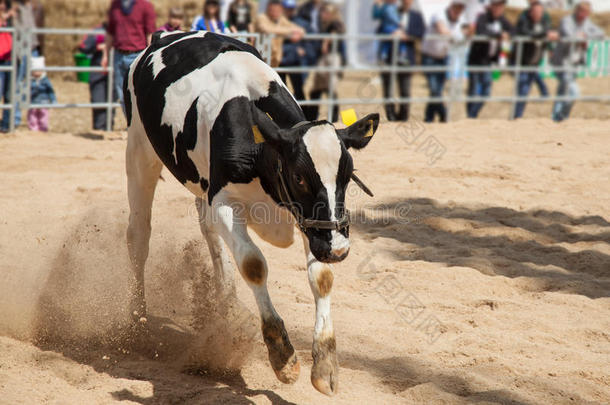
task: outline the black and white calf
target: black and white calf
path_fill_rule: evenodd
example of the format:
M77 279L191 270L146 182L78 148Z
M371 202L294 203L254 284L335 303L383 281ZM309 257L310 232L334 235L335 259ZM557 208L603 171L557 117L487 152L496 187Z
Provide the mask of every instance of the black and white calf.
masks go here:
M125 83L125 105L129 128L126 160L130 211L127 241L134 274L134 315L145 316L144 283L143 275L150 235L151 208L156 185L163 165L196 196L202 232L209 246L218 286L229 291L234 288L233 270L221 240L226 243L243 277L254 293L262 321L262 333L269 352L270 361L279 381L293 383L299 375L299 364L282 320L273 307L266 285L268 268L265 259L248 234L248 227L269 243L284 248L293 243L295 221L301 231L307 254L308 278L316 302L316 318L313 345L312 384L321 392L332 396L337 387L338 367L335 350L335 339L330 312L330 293L334 278L329 263L341 261L349 252L348 225L344 208L345 192L353 170L349 148L361 149L367 145L379 124L379 114L370 115L345 129L338 130L327 121L307 122L302 111L277 74L264 62L254 47L224 36L204 32L156 34L152 44L132 65ZM281 215L260 221L261 207Z

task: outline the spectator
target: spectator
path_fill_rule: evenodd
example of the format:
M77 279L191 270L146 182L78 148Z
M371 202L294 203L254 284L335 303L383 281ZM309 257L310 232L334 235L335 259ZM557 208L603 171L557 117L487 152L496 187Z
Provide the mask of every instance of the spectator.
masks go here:
M449 57L450 41L460 41L464 39L464 27L467 26L463 18L463 14L466 4L466 0L452 0L448 8L442 12L433 16L427 33L437 38L426 37L423 42L422 47L422 61L424 66L429 67L445 67L447 70L436 72L429 72L425 74L428 85L430 97L438 98L442 97L445 84L447 78ZM441 122L447 122L447 114L444 102L434 101L427 104L425 111L425 122L434 122L437 115ZM440 36L446 38L438 38Z
M275 36L272 41L271 58L271 67L278 67L282 61L283 55L283 43L285 39L294 43L298 43L303 39L305 32L303 29L289 20L284 15L284 10L281 0L270 0L267 6L266 13L260 14L256 21L256 31L265 34L274 34Z
M560 42L554 52L551 60L552 64L558 68L563 68L574 69L575 67L584 63L586 58L587 42L590 39L602 39L604 36L604 31L590 20L590 16L592 9L590 1L584 0L577 4L572 15L562 18L559 31L562 39L577 39L582 40L577 42ZM557 70L556 75L559 81L557 95L561 97L576 97L580 93L579 88L576 82L577 72L573 71L561 71ZM554 103L552 117L554 121L559 122L568 119L574 102L571 100L561 100Z
M13 20L13 25L22 27L26 29L31 29L36 28L34 12L30 0L16 0L12 5L9 12L6 14L6 18ZM25 80L27 68L27 58L26 57L18 61L17 78L17 88L23 87L20 84ZM0 128L0 132L8 132L11 111L5 108L2 113L2 125ZM39 51L39 44L37 35L32 35L31 40L31 56L35 57L40 56ZM18 99L15 104L15 127L19 126L21 122L22 114L21 110L19 106L21 100ZM10 95L8 95L8 100L10 103ZM19 97L22 98L23 94ZM4 4L8 5L8 2Z
M490 37L488 41L478 41L473 44L470 51L468 65L475 66L490 67L492 63L498 62L502 48L502 42L508 42L514 30L514 26L504 17L506 0L491 0L486 12L478 17L475 28L475 35ZM471 97L487 97L491 94L492 78L491 72L469 72L468 95ZM467 116L470 118L477 118L484 103L481 101L467 102Z
M169 11L169 15L168 22L159 28L158 31L169 32L177 31L182 30L183 23L184 19L184 13L182 8L178 7L172 7Z
M306 66L314 66L317 64L321 50L322 41L317 39L310 39L302 42L306 50L305 63ZM293 8L291 9L286 9L286 14L289 19L304 30L306 34L316 34L312 25L298 14L298 8ZM285 3L295 3L295 0L286 0ZM308 73L304 73L305 77L309 74Z
M373 6L373 19L380 21L380 23L376 33L386 35L400 33L401 21L397 0L376 0ZM379 49L379 60L384 63L391 59L391 55L393 47L393 41L381 41Z
M228 17L228 22L231 32L236 33L249 33L252 29L252 6L249 0L236 0L229 6Z
M113 74L115 93L124 109L123 85L124 79L132 63L145 48L150 44L152 35L156 30L156 16L152 4L147 0L113 0L109 10L106 40L106 44L103 50L102 67L107 67L108 59L108 52L111 48L115 49Z
M415 41L423 38L425 31L425 23L421 13L412 9L413 0L402 0L399 8L396 8L396 16L393 16L393 4L377 2L374 7L374 16L381 18L379 33L388 29L383 26L397 27L392 31L384 33L397 35L401 40L398 50L397 64L401 66L416 66ZM403 103L398 105L390 104L385 105L386 114L388 121L407 121L409 117L409 103ZM397 75L399 93L401 98L410 98L410 93L412 72L402 72ZM381 48L386 47L385 51L380 49L380 62L388 65L392 65L396 57L393 53L393 41L385 41L381 44ZM392 74L384 71L381 76L383 85L384 99L392 98ZM389 22L385 20L384 15L390 15ZM397 26L394 20L399 21ZM386 6L385 12L381 10Z
M43 70L45 66L44 57L33 57L31 70L32 74L31 89L31 104L52 104L57 102L54 90L51 83ZM47 132L49 127L49 108L33 108L28 111L28 128L32 131L38 131Z
M33 29L37 27L36 23L36 19L33 6L31 0L16 0L15 7L14 15L16 18L15 25L21 27L25 29ZM40 56L39 49L40 44L37 35L32 35L31 40L31 55L35 57Z
M217 33L224 33L228 31L220 16L220 5L219 0L205 0L203 10L203 15L197 16L193 22L191 29L193 31L207 31Z
M398 8L398 0L375 0L372 11L372 16L373 20L379 20L380 25L377 29L377 33L386 34L392 34L399 28L401 23Z
M535 0L530 3L530 7L525 15L521 15L518 22L516 30L516 35L532 38L534 41L522 42L521 59L515 62L529 69L535 69L540 63L548 40L557 40L558 36L557 32L551 30L551 19L544 19L545 13L544 6L538 1ZM518 95L522 97L528 96L532 83L542 79L538 71L521 72L517 79ZM522 118L525 109L526 101L516 103L515 113L514 118Z
M14 9L11 0L0 0L0 22L6 26L12 26L13 21L12 21Z
M310 34L314 33L313 29L310 23L299 15L297 6L299 2L296 0L282 0L282 4L284 8L284 16L289 20L303 29L305 33ZM313 58L309 61L313 61L314 65L316 63L317 55L308 55L308 57ZM314 42L318 43L321 41L307 41L310 45ZM315 53L319 53L319 47L315 48Z
M299 8L298 12L298 16L309 23L311 27L312 33L321 33L320 26L321 28L320 19L320 11L322 4L322 0L308 0Z
M34 22L36 27L41 28L45 26L45 14L44 7L40 0L32 0L31 4L32 12L34 18ZM38 46L37 50L40 55L43 55L44 49L44 34L38 34L37 37L38 42Z
M338 6L329 2L325 2L320 9L320 32L324 34L345 34L345 27ZM331 90L331 81L338 83L341 74L337 72L317 72L314 77L312 88L310 92L310 100L319 100L324 93L330 99L337 100L336 88ZM343 41L339 41L337 45L337 52L333 52L333 40L327 39L322 41L320 59L318 65L324 67L340 68L345 62ZM310 109L306 109L308 121L313 121L318 119L319 111L319 106L314 106ZM339 112L339 107L336 103L332 109L330 120L335 123L338 120Z
M282 51L282 60L279 67L303 67L307 66L308 54L309 47L309 53L313 52L307 42L302 40L298 42L294 42L289 40L284 40ZM287 79L289 78L293 88L293 94L298 101L304 100L305 96L303 88L305 83L305 75L300 71L295 73L280 73L280 78L287 84ZM283 4L285 16L292 22L302 27L307 31L307 23L296 15L296 10L297 4L296 0L283 0Z
M79 46L79 50L83 53L89 55L91 59L91 66L96 67L101 66L102 61L106 44L106 35L102 34L92 35L86 36ZM108 74L105 72L91 72L89 77L90 103L103 103L108 102ZM107 108L94 108L92 112L92 124L94 130L105 130L107 121ZM104 23L94 29L106 29L107 25ZM114 119L111 119L111 126L112 126Z
M549 97L549 91L547 86L541 74L535 76L534 80L542 97ZM545 10L541 22L542 26L548 26L550 31L552 26L552 22L551 17L547 10ZM519 17L518 24L523 19L529 18L529 14L530 10L528 8L521 13ZM530 7L531 9L532 4L540 2L540 0L529 0ZM551 34L551 36L555 37L555 34ZM556 32L555 30L551 32Z
M11 33L4 32L0 34L0 66L5 67L11 65L11 55L13 43ZM11 103L10 90L10 85L11 71L0 71L0 102L7 104ZM10 12L10 6L7 2L7 0L0 0L0 27L5 27L9 26L11 16ZM4 132L8 131L9 123L9 114L3 114L5 116L2 122L0 122L0 128Z

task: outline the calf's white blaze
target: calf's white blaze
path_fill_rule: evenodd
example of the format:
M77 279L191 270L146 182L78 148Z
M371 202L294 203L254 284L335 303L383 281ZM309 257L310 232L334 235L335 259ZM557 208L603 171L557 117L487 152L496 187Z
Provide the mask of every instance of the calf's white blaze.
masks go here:
M327 192L328 200L328 205L330 212L330 221L336 221L336 186L340 160L342 151L340 142L333 126L328 124L311 127L302 139L304 143L316 170ZM333 230L331 233L331 249L334 255L340 256L347 252L349 248L349 240L338 232Z

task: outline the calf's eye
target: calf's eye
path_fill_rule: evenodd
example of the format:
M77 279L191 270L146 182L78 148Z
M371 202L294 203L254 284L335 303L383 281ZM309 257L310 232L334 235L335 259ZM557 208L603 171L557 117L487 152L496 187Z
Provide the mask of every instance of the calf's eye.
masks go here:
M293 177L295 182L296 183L300 186L303 187L305 186L305 182L304 178L300 175L299 174L295 174Z

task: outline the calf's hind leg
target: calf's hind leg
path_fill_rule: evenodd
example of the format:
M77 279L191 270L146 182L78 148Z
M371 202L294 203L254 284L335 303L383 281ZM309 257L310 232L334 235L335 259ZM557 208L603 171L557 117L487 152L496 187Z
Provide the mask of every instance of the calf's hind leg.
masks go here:
M145 134L130 127L126 155L126 169L128 181L128 194L130 210L129 223L127 230L127 243L132 272L130 283L131 294L130 312L135 321L146 316L146 309L144 285L144 269L149 250L149 242L151 231L151 210L155 190L162 168L162 164L149 142Z

